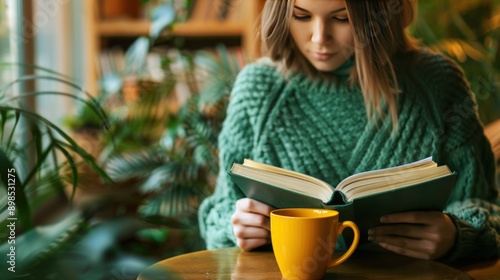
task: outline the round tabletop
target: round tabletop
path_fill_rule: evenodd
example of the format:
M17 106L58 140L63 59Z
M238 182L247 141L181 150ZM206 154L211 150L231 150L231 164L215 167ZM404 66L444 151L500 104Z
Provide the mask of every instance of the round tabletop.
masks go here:
M224 248L226 249L208 250L190 253L170 258L159 262L149 267L139 275L138 280L168 279L235 279L233 280L282 279L281 274L272 251L260 251L244 252L237 248ZM346 261L335 267L328 269L324 279L430 279L474 279L463 272L439 262L419 260L402 256L386 251L374 249L356 250L356 252Z

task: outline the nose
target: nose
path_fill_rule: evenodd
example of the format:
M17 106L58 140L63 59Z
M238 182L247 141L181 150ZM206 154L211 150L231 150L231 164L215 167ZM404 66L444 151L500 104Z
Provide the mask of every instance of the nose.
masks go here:
M332 37L329 30L328 25L322 20L318 19L313 23L312 28L312 33L311 42L318 44L322 44L327 43L332 40Z

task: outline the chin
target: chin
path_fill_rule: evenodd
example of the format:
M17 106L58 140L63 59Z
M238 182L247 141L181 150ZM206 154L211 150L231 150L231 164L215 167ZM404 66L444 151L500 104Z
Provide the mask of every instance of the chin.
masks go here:
M313 64L314 68L319 71L324 72L330 72L335 70L340 66L338 65L323 65Z
M323 62L319 62L315 61L313 64L311 61L311 63L316 70L324 72L329 72L334 71L344 62L334 61L336 62L331 61Z

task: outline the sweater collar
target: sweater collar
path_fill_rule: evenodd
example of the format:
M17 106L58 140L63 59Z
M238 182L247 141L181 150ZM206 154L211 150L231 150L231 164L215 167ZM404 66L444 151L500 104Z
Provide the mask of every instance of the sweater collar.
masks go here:
M341 65L336 69L331 72L334 75L338 77L346 78L349 77L351 70L355 63L355 60L353 55L352 57L348 59Z

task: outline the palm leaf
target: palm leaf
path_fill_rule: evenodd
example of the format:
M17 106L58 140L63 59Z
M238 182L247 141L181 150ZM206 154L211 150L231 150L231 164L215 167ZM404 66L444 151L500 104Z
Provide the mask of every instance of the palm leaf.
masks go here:
M174 23L176 15L175 11L171 5L164 4L160 5L153 10L150 17L151 21L150 33L149 36L152 41L154 41L160 36L163 31Z
M155 169L165 164L165 154L160 150L152 149L134 153L127 153L115 156L107 162L106 167L107 174L115 181L122 181L134 178L145 178Z
M106 183L111 183L111 180L103 170L97 165L92 156L83 149L66 133L59 127L45 118L37 114L25 109L8 106L0 106L0 111L12 111L19 112L32 121L38 123L45 126L49 129L51 129L57 133L58 137L60 137L65 141L58 141L59 145L64 148L70 151L76 153L80 157L93 169L103 178ZM37 129L35 129L36 134L40 137L39 133ZM55 141L55 138L51 139Z
M64 96L72 98L82 102L89 106L100 117L105 121L107 120L106 114L104 111L95 100L91 94L86 91L77 84L57 76L31 75L25 75L14 80L10 82L0 90L2 96L6 97L8 90L18 83L35 80L47 80L59 82L72 88L82 93L87 97L88 101L78 96L77 95L59 92L42 92L26 93L15 96L5 100L8 102L12 100L24 98L31 96L43 95L47 94Z
M84 222L80 214L75 212L69 215L60 221L53 225L36 227L24 233L16 238L16 255L21 257L16 258L16 269L18 273L29 272L30 267L45 259L49 259L60 248L69 245L68 240L72 238L76 232L82 228ZM6 242L0 245L0 253L4 256L10 252L10 247L11 245Z
M11 210L10 206L8 214L12 219L18 217L25 229L30 229L32 226L30 206L29 205L28 200L24 191L24 185L19 176L15 167L13 163L8 157L4 150L0 146L0 180L5 188L8 194L12 193L12 189L9 187L14 187L15 196L9 195L11 197L15 197L15 207Z

